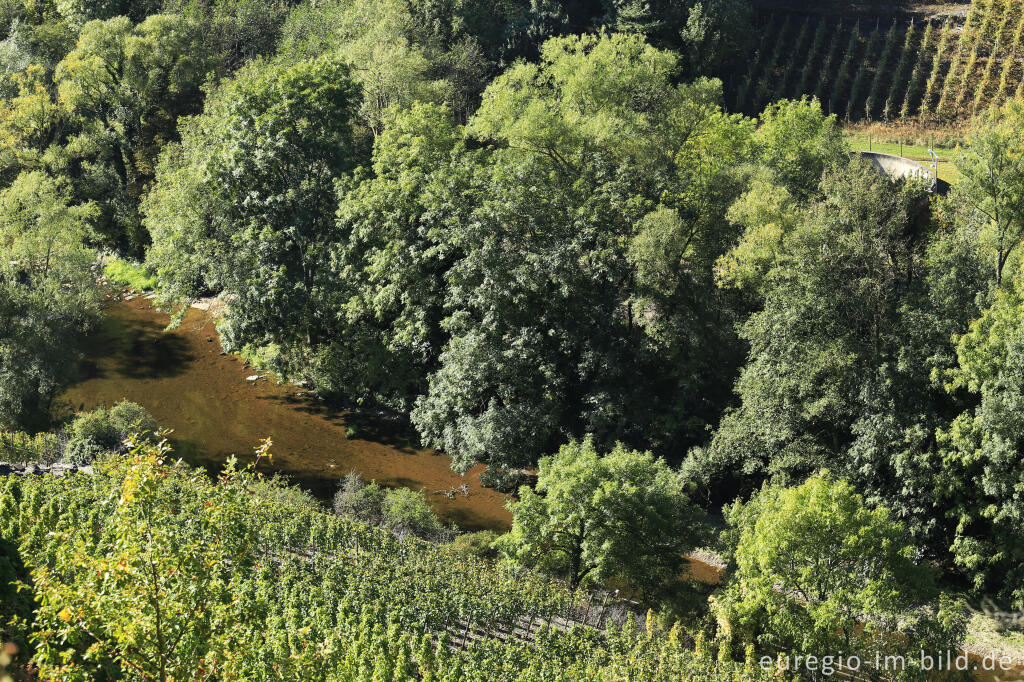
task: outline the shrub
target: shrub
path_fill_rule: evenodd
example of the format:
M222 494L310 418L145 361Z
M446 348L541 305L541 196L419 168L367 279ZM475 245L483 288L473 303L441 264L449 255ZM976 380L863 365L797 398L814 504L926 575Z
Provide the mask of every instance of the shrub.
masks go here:
M424 493L403 488L387 489L374 482L367 483L354 471L346 475L333 499L333 506L335 513L354 517L364 522L380 526L399 536L413 535L425 539L445 539L449 531L433 511Z
M475 532L461 534L455 537L450 546L456 552L473 556L483 559L495 559L498 555L498 549L493 545L498 536L494 531L484 530Z
M64 454L65 460L72 464L83 465L94 461L98 454L105 451L124 451L124 439L134 433L155 433L158 428L157 423L141 405L127 401L122 401L109 408L102 407L76 416L68 428L68 441Z
M432 509L424 493L406 488L395 488L387 491L383 500L382 511L384 525L396 535L413 535L426 539L438 539L445 535L447 530Z
M385 490L374 482L370 483L365 482L356 472L352 471L346 475L333 499L333 507L336 514L352 516L367 522L376 523L380 521L382 507L385 495Z
M105 449L90 438L76 438L68 441L64 454L64 459L68 464L72 464L76 466L86 466L92 464L103 452Z

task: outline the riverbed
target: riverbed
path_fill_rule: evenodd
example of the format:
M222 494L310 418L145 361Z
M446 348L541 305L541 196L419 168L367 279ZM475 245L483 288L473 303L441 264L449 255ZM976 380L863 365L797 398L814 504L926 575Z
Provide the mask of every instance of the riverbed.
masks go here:
M461 476L451 470L448 457L418 446L415 433L400 419L382 418L329 407L301 387L277 383L271 376L248 382L247 377L261 373L231 354L224 354L210 314L191 308L177 329L164 331L171 318L142 296L124 300L119 296L106 304L103 325L89 336L80 379L60 398L64 409L81 410L128 400L144 405L162 427L173 429L172 440L176 455L190 463L216 470L233 454L243 461L251 460L254 448L266 436L273 440L271 468L324 499L329 499L343 476L350 471L386 486L402 486L424 491L441 519L465 529L508 530L512 518L504 507L507 496L479 485L480 465ZM466 493L443 494L466 485ZM353 438L345 437L348 427L356 429Z

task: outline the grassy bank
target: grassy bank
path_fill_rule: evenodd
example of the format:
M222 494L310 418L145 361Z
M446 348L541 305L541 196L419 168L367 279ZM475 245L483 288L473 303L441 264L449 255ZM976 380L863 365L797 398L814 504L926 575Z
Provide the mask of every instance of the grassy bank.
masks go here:
M110 257L104 267L104 276L113 283L122 285L138 291L149 291L155 289L158 282L156 274L148 268L140 264L134 264L116 257Z

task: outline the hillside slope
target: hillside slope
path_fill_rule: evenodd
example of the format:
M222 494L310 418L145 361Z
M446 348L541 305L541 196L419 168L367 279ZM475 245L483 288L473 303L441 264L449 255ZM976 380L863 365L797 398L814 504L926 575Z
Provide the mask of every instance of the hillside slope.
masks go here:
M889 121L915 119L933 122L949 122L962 119L1021 95L1024 84L1024 4L1016 0L979 0L971 5L924 3L833 3L812 14L798 2L763 3L758 19L760 40L747 59L744 69L729 76L726 91L734 95L730 105L736 110L754 114L779 97L817 96L828 111L847 121Z

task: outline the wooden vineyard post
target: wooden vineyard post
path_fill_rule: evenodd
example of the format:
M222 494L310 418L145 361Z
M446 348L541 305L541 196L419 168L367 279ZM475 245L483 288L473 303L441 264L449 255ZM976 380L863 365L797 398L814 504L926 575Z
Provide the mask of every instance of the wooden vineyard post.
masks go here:
M461 649L464 650L466 646L469 628L472 620L473 612L471 611L468 618L466 620L464 626L462 638Z

